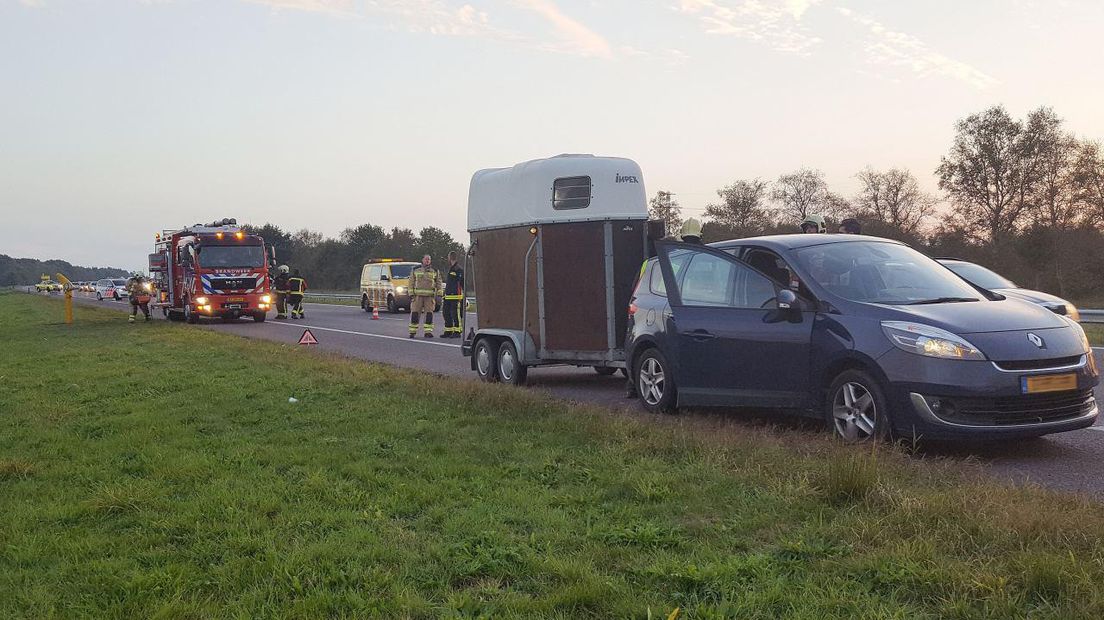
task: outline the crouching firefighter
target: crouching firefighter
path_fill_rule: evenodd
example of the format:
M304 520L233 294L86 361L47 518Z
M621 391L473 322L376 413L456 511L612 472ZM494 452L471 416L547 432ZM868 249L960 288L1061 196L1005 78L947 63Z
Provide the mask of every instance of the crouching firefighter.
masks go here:
M289 267L286 265L281 265L278 269L279 273L273 281L273 289L276 294L276 299L277 319L287 319L287 306L289 291Z
M289 288L288 297L291 307L291 315L292 319L304 319L303 301L306 289L305 279L300 274L299 269L295 269L292 275L288 280L288 284Z
M149 304L153 290L152 283L144 278L140 273L135 273L132 277L128 279L126 287L131 307L128 323L135 323L139 307L143 311L145 321L149 321L151 317L149 308Z
M448 252L449 266L445 281L442 310L445 326L442 338L461 338L463 334L462 320L463 314L463 300L464 272L457 262L457 256L455 251Z
M440 274L431 266L432 260L429 254L423 256L422 265L414 269L411 274L412 299L410 305L410 315L409 338L414 338L418 330L420 317L424 313L424 338L433 338L433 316L436 304L436 299L441 287Z

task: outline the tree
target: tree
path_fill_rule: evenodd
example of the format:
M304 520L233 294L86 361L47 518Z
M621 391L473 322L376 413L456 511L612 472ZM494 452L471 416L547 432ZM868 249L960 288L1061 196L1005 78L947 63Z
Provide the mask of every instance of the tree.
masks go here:
M765 203L769 185L764 181L756 178L751 180L739 180L717 191L720 202L707 205L705 215L727 235L735 237L759 234L771 224L771 215Z
M999 247L1023 226L1032 195L1041 175L1042 161L1052 142L1060 135L1060 121L1049 108L1039 108L1028 115L1026 123L1014 120L1002 106L995 106L979 114L971 115L956 123L956 134L951 148L936 171L940 189L946 193L968 231Z
M1076 185L1077 199L1088 217L1093 218L1095 226L1099 226L1104 220L1104 153L1099 142L1084 141L1079 144L1076 166Z
M654 220L660 220L664 222L666 232L670 235L675 234L680 230L683 222L681 218L681 209L679 203L671 192L660 190L656 194L651 200L649 204L649 217Z
M782 217L796 225L805 219L809 214L820 214L827 218L838 216L841 208L845 208L846 202L830 192L821 170L802 168L792 173L781 175L775 183L770 196L778 205Z
M463 245L454 240L451 235L436 227L427 227L420 230L417 246L417 257L411 260L420 260L422 255L429 254L439 267L445 266L447 258L447 254L451 251L456 251L462 254L464 250Z
M936 199L921 189L918 182L911 172L905 169L894 168L884 171L878 171L868 167L856 175L860 183L860 190L851 203L856 216L881 222L907 236L914 236L918 234L925 220L933 214Z
M276 225L270 223L266 223L262 226L258 227L254 225L246 224L241 227L248 233L260 235L268 246L276 249L277 260L283 263L293 259L293 250L292 237L290 233L284 231Z
M340 235L340 240L347 248L347 254L350 260L357 263L362 263L373 257L377 253L377 249L386 238L386 234L382 227L369 224L363 224L358 226L344 229Z

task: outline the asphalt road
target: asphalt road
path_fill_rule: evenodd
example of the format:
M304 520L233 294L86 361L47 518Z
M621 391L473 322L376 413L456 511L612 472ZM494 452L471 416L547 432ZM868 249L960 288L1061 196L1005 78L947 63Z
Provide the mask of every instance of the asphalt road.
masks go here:
M477 380L467 358L462 357L457 341L445 339L407 339L408 316L384 314L376 321L358 307L307 303L304 320L269 320L264 323L245 320L228 323L205 321L207 328L248 337L295 344L307 327L319 341L319 348L366 360ZM926 443L919 452L920 456L968 459L979 464L995 476L1019 483L1027 482L1062 490L1085 493L1104 499L1104 476L1099 465L1104 461L1104 420L1099 420L1096 426L1082 430L1011 442L973 443ZM620 376L602 377L589 368L554 367L530 369L529 387L566 400L593 403L646 415L636 401L624 398L624 381ZM795 432L808 432L817 428L814 423L777 413L734 410L719 413L736 424L760 425L770 423L793 428ZM76 294L77 301L128 310L130 305L114 302L98 302L87 294ZM1104 347L1094 350L1099 362L1104 362ZM1098 401L1104 402L1104 387L1097 387L1096 394ZM691 412L683 415L716 415ZM439 324L436 328L438 336L443 326Z

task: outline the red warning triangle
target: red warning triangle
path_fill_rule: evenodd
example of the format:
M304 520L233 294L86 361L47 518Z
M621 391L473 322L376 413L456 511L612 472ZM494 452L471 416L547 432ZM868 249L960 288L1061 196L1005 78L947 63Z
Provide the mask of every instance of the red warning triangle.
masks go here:
M309 345L318 344L317 340L309 329L306 329L299 340L297 344L304 345Z

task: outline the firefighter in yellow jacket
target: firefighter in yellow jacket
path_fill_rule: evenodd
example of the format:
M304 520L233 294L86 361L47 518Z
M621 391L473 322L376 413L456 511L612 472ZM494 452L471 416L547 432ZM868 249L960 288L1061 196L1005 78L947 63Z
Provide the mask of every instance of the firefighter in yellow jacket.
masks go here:
M441 289L441 278L439 272L431 266L432 260L429 254L422 257L422 266L415 268L412 272L410 278L411 292L409 338L414 338L417 333L421 314L425 314L424 325L424 338L433 338L433 314L435 310L436 302Z

